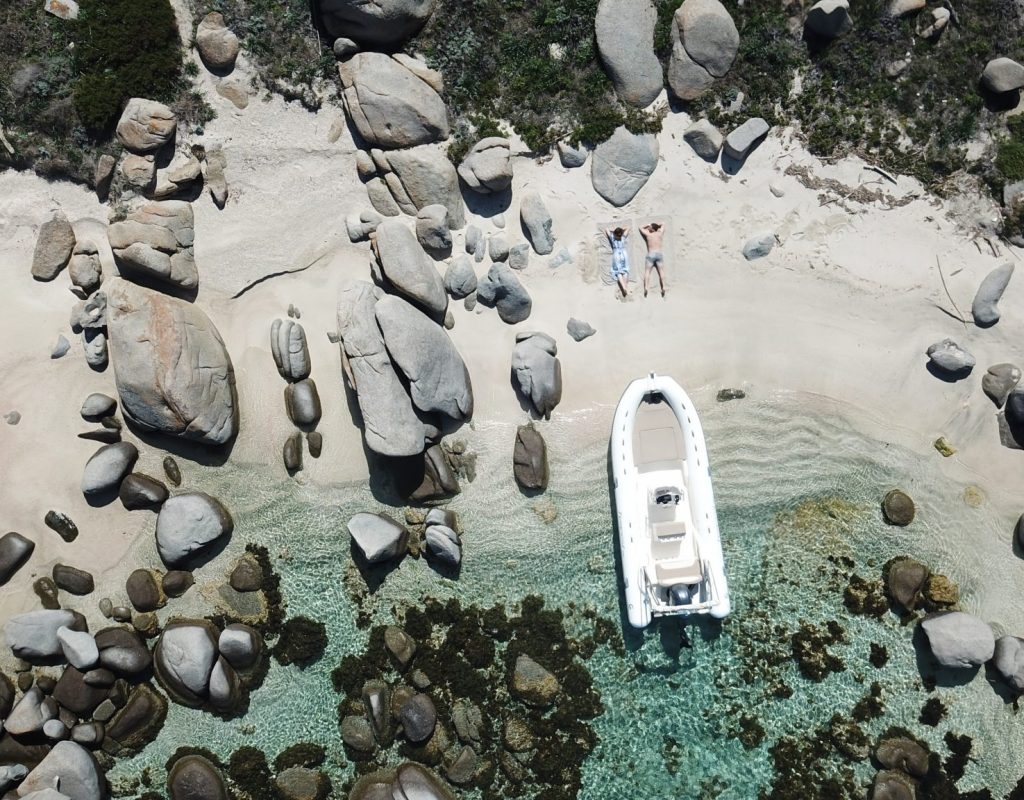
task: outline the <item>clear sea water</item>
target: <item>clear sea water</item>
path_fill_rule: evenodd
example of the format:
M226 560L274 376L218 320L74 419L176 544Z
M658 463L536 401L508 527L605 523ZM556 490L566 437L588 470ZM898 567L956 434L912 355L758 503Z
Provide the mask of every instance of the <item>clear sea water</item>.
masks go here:
M679 628L661 623L643 634L628 634L625 658L604 647L588 662L607 710L594 724L601 742L585 764L583 798L711 798L753 800L774 779L769 747L781 736L809 734L838 712L847 714L874 679L884 686L885 715L864 725L871 735L901 724L945 754L941 736L948 730L970 734L976 750L960 789L988 787L1001 798L1024 773L1024 722L979 672L968 684L937 689L950 714L936 729L916 721L928 694L922 687L910 630L891 614L880 621L848 614L828 555L851 558L859 575L873 579L891 556L908 553L955 579L962 591L962 606L991 622L998 632L1024 633L1020 604L1024 583L1024 562L1011 551L1010 531L989 502L967 503L964 486L942 476L934 459L859 435L839 418L808 414L794 397L719 403L698 396L710 449L734 611L717 637L690 630L690 647L679 647ZM164 761L180 745L204 746L225 757L242 744L260 747L271 757L298 740L320 742L328 748L328 768L340 784L350 772L340 744L330 672L344 654L359 652L366 636L355 624L356 607L345 584L352 575L345 521L358 510L385 510L365 484L304 487L270 467L227 467L201 472L189 465L190 484L223 497L237 518L229 550L199 573L200 582L221 575L248 540L267 545L280 573L290 615L303 614L325 621L331 641L323 660L305 670L274 665L243 719L226 722L199 711L173 706L159 740L134 759L120 762L110 777L136 775L148 765L161 780ZM549 606L589 608L618 621L620 616L606 461L606 437L611 407L542 424L552 462L551 489L541 497L526 497L515 487L510 466L515 424L480 423L461 434L478 455L477 476L452 503L464 527L464 567L457 583L440 577L422 560L407 559L373 597L378 621L388 620L393 603L414 603L426 595L488 605L540 592ZM767 680L747 680L741 671L752 659L750 644L789 651L774 626L792 631L803 620L821 625L832 618L844 625L847 641L830 648L848 667L817 684L800 676L794 661L787 659L779 673L794 695L782 701L769 693ZM878 500L896 485L911 493L917 504L917 520L905 530L883 524ZM758 717L767 734L753 750L727 734L736 728L739 710ZM871 641L888 647L889 662L878 670L867 661ZM533 506L552 501L558 517L546 523ZM866 788L875 770L865 761L854 768ZM149 541L141 544L132 564L155 558ZM177 603L161 613L200 611Z

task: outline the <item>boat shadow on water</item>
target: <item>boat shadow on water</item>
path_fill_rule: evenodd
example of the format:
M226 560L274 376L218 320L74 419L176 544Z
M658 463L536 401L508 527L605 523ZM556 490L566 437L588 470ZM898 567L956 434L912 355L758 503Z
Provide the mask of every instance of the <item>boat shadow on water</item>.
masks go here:
M647 629L636 629L629 623L625 599L621 549L618 541L619 535L615 502L615 487L612 463L611 446L610 441L606 453L606 473L611 510L613 536L608 544L612 550L615 567L616 593L619 613L620 627L627 653L636 654L653 634L659 636L664 654L672 661L671 665L651 668L635 662L639 672L673 674L681 669L680 658L683 650L690 648L696 634L703 642L714 642L721 636L723 621L703 615L688 617L655 617Z

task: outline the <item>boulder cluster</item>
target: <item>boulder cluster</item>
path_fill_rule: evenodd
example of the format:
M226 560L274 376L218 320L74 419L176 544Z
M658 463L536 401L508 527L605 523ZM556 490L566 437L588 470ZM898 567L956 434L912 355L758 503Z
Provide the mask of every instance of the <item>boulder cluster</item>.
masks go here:
M357 562L368 567L383 565L392 568L408 554L423 555L441 572L455 577L462 565L462 534L457 515L449 509L436 507L423 514L414 511L407 514L408 528L384 513L359 512L349 519L347 525Z

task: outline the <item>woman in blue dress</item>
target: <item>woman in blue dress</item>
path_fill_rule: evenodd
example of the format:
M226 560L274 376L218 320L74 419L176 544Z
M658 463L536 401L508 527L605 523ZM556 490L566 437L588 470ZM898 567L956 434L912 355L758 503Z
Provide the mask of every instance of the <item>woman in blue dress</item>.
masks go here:
M620 226L613 229L609 229L605 231L611 246L612 256L611 275L618 285L624 297L629 294L628 282L630 269L628 251L628 243L629 227L624 228Z

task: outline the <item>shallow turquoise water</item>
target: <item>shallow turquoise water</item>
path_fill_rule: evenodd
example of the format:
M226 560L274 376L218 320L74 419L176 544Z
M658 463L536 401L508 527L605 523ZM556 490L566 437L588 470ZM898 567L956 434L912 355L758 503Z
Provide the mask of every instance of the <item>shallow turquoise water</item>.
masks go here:
M973 509L963 501L964 487L941 477L935 464L899 448L859 436L839 420L804 414L785 397L764 402L702 403L735 611L715 638L691 630L691 647L680 649L678 628L663 624L641 635L630 634L624 659L603 648L588 662L608 711L594 723L601 742L584 767L584 798L713 797L748 800L772 784L773 768L768 749L780 736L808 734L838 712L847 714L874 679L884 684L885 716L864 726L872 734L902 724L945 753L940 740L946 729L971 734L976 756L960 788L989 787L1000 797L1021 777L1024 727L980 674L967 686L938 689L951 713L937 729L920 726L916 718L928 694L921 688L910 631L890 615L881 621L850 616L842 606L842 581L832 576L828 555L852 558L860 575L873 578L887 559L902 552L914 555L960 583L964 609L979 613L999 630L1017 620L1024 564L1010 554L1008 527L987 504ZM453 502L464 527L464 566L458 583L439 577L422 561L407 559L372 598L378 619L389 620L392 604L416 602L426 594L488 605L540 592L551 606L589 608L619 620L619 599L607 481L605 436L612 408L543 424L552 460L551 490L542 498L524 498L512 481L510 455L515 427L510 424L481 424L463 434L478 455L478 476ZM274 665L244 719L225 722L195 710L173 707L159 740L141 755L118 765L112 776L137 774L146 765L158 776L168 755L180 745L202 745L226 757L243 743L263 748L271 758L289 744L308 739L328 746L330 770L340 780L349 774L338 736L335 695L328 675L343 655L360 651L365 635L355 627L356 609L345 583L350 555L344 523L352 512L382 508L366 486L302 487L270 469L229 467L203 473L195 483L227 500L237 519L231 548L198 577L215 578L248 540L265 544L277 563L290 614L305 614L325 621L331 640L323 660L303 671ZM830 648L848 667L816 684L800 676L791 658L776 673L794 692L787 700L773 698L764 679L747 680L740 670L751 667L751 641L773 650L790 646L771 628L832 619L846 628L846 642ZM918 520L904 531L883 525L877 505L882 493L897 485L910 492L918 504ZM750 751L728 733L735 730L740 709L759 718L767 733L763 743ZM880 670L868 663L869 642L886 645L891 660ZM821 498L841 498L839 519L812 512ZM558 518L546 524L532 507L545 498L554 502ZM874 771L864 762L855 770L866 786ZM144 560L153 546L146 541L136 556Z

